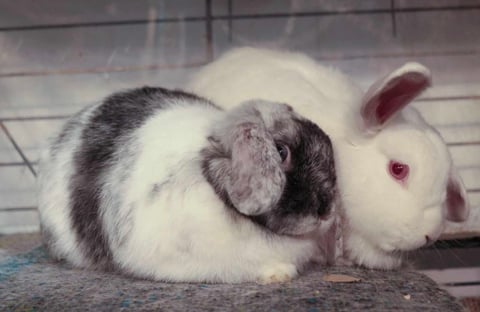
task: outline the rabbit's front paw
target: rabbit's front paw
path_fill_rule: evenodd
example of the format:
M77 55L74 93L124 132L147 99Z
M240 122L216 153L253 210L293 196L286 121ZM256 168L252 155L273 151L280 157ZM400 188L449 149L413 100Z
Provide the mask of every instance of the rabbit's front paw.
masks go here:
M280 263L276 263L264 267L260 273L260 275L258 279L258 283L262 284L266 284L286 282L292 279L298 275L298 272L296 266L292 264Z

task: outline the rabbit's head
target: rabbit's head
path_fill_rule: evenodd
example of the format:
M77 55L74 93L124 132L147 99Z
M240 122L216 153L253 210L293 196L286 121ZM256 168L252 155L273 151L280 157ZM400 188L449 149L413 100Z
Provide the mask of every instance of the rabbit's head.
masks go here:
M338 183L345 216L348 223L345 245L351 259L356 263L372 267L391 268L401 264L401 252L415 249L432 242L439 237L447 220L458 222L466 219L469 213L465 188L452 163L451 157L443 140L437 131L426 123L414 108L406 107L417 95L430 85L430 76L427 69L417 63L408 63L374 84L367 92L357 110L353 110L356 127L352 127L352 131L356 133L336 142Z
M318 126L296 114L291 107L287 105L257 100L253 100L242 104L225 114L224 118L216 124L209 139L209 146L203 150L203 173L221 199L236 212L246 217L278 234L299 235L318 230L320 223L331 224L326 222L334 205L336 192L336 180L332 147L329 138Z

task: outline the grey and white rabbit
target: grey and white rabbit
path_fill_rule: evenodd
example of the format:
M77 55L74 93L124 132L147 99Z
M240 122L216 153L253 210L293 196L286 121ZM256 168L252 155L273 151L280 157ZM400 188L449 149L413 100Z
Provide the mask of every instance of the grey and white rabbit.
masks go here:
M351 79L337 70L325 66L301 53L244 47L233 49L199 71L188 84L187 89L218 103L222 108L229 109L246 100L253 98L291 103L292 107L300 114L307 117L321 127L331 139L334 150L340 204L336 211L338 215L337 222L343 245L338 246L338 252L333 257L343 264L355 264L374 268L390 269L402 265L402 252L419 248L436 240L442 232L447 221L463 222L469 214L469 205L464 185L453 164L451 156L444 141L438 132L422 118L418 111L408 105L431 84L430 71L419 63L407 63L377 81L365 92Z
M39 210L42 227L49 250L55 257L66 260L75 266L119 271L140 277L172 281L240 282L247 281L274 282L292 278L308 263L321 260L322 252L316 238L331 227L336 191L336 180L331 142L326 134L316 125L295 113L289 105L256 100L245 102L227 113L209 101L189 93L159 88L144 87L112 95L103 102L86 108L69 120L44 154L40 163L39 190Z

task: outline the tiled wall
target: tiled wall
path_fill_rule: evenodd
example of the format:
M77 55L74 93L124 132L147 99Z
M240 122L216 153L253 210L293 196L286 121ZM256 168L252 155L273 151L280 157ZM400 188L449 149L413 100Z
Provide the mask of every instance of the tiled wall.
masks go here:
M233 0L82 1L66 0L62 1L0 0L0 233L38 229L34 189L36 162L47 137L59 128L66 116L116 90L148 84L180 88L191 72L233 46L254 45L303 51L323 62L340 68L366 87L374 79L409 60L416 60L431 68L435 85L415 104L430 122L436 126L448 142L455 161L467 185L474 212L466 228L480 231L480 0L370 0L366 1L286 0L277 1Z

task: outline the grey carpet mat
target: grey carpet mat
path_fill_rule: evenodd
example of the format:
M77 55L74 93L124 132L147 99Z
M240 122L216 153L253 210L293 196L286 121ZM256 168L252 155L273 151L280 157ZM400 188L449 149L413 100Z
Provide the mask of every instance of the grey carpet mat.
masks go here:
M39 246L38 235L25 235L21 236L0 237L0 311L307 311L415 311L463 311L462 306L451 296L441 289L427 277L414 271L382 271L343 267L325 268L320 271L309 272L287 283L267 285L259 285L254 283L236 284L206 284L164 283L130 278L112 274L74 269L66 265L51 261L43 247ZM326 274L344 274L359 278L359 282L351 283L328 282L323 280Z

